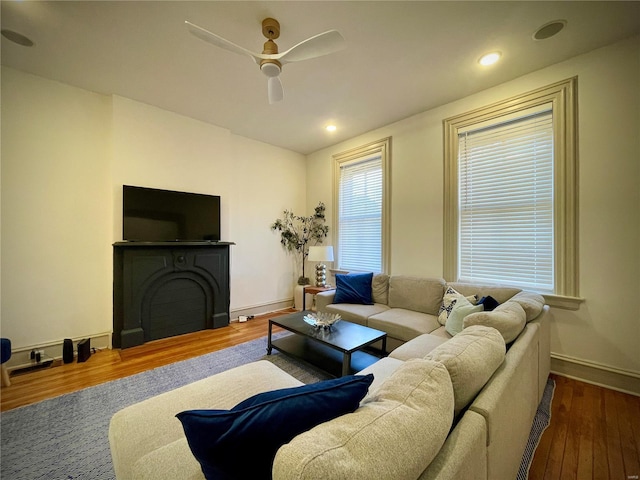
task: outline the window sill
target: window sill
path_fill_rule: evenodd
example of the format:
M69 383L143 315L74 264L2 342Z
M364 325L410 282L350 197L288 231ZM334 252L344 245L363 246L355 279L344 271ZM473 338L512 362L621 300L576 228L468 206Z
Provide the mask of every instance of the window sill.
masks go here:
M585 300L584 298L567 296L558 295L552 294L542 294L546 302L549 306L559 308L570 310L578 310L580 306Z

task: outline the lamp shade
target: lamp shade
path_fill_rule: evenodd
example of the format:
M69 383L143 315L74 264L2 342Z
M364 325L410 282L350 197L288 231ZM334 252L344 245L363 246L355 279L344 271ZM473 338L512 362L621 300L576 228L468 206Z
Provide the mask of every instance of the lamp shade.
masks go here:
M308 260L320 262L325 261L334 261L333 248L332 246L309 246Z

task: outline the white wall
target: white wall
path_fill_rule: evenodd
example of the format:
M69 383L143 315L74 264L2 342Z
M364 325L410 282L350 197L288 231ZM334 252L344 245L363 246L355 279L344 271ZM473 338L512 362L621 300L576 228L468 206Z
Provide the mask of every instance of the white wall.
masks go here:
M305 163L303 155L231 134L227 130L120 97L107 97L7 68L2 68L2 274L1 323L2 335L11 338L14 350L60 342L65 338L82 338L112 331L112 243L121 239L121 206L122 184L128 184L221 195L222 239L237 243L231 247L231 311L259 307L266 310L280 302L291 302L296 275L290 258L282 250L277 235L268 228L286 207L297 212L305 212Z
M2 336L11 338L13 348L72 337L79 337L111 331L111 258L109 248L112 240L111 223L111 193L109 177L109 160L110 102L108 98L59 83L47 81L2 67L2 290Z
M441 276L443 271L443 119L571 77L578 75L579 120L579 274L580 294L585 300L577 311L553 308L552 345L557 370L570 370L566 363L594 368L599 372L591 372L594 381L614 383L618 374L637 387L640 376L640 301L640 187L640 38L635 38L588 53L477 94L412 117L308 156L307 185L307 205L319 198L327 199L329 214L332 206L331 155L386 137L392 136L391 183L392 235L391 273ZM608 378L598 377L604 371Z

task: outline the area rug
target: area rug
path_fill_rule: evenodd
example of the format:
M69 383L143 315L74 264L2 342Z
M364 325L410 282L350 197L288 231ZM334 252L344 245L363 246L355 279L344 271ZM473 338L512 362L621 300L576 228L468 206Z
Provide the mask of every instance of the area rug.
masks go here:
M115 479L108 440L108 425L113 414L125 407L151 397L237 366L262 359L270 361L304 383L310 383L330 378L327 374L276 352L266 356L267 341L265 337L220 351L165 366L20 408L4 412L0 416L0 478L15 480L111 480Z
M269 360L305 384L330 378L326 373L276 352L266 356L266 337L230 348L166 366L2 413L0 417L0 478L16 480L115 480L108 440L108 428L111 417L122 408L159 394L243 364L262 359ZM549 422L554 383L550 380L534 423L521 470L525 476L517 479L526 479L531 459L544 429Z
M545 430L549 426L551 418L551 407L555 386L555 380L548 378L542 398L535 415L527 445L526 445L519 471L516 480L527 480L531 463L533 459L535 451Z

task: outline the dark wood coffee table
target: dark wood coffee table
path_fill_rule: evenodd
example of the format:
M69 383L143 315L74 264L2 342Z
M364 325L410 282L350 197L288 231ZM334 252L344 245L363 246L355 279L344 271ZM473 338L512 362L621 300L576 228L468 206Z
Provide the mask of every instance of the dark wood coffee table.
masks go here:
M315 328L304 321L303 317L312 312L302 311L269 320L267 355L271 354L273 347L281 352L301 359L319 368L336 377L348 375L361 370L378 361L379 357L362 350L376 342L382 341L382 353L386 352L386 333L375 329L342 320L333 325L329 330ZM277 339L272 339L273 324L294 333Z

